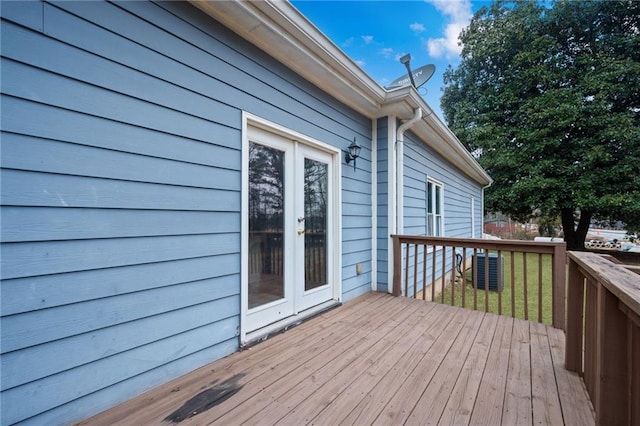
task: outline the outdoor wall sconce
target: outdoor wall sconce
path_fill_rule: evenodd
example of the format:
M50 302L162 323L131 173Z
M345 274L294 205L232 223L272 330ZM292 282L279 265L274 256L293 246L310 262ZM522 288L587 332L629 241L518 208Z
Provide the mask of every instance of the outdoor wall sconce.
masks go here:
M361 146L356 142L356 138L354 136L354 141L350 144L348 148L348 152L346 152L345 157L346 164L349 164L352 160L354 163L354 172L356 169L356 159L360 156Z

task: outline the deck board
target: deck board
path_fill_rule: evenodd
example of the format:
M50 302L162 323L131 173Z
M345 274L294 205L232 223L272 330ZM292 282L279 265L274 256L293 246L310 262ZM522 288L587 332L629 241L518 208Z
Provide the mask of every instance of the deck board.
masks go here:
M436 424L443 412L451 394L454 386L461 372L460 362L466 359L470 352L482 322L483 315L479 312L469 311L467 321L429 383L417 403L406 422L411 425L422 424Z
M481 326L467 358L462 368L444 411L439 421L442 424L454 425L469 424L481 381L484 369L488 359L489 350L494 334L498 317L495 315L484 315Z
M502 413L506 383L506 374L509 357L513 319L506 317L498 317L496 325L496 329L485 366L478 393L472 414L470 424L475 425L493 425L502 424Z
M531 369L529 323L522 321L514 321L512 335L507 374L502 420L503 423L517 425L532 424Z
M531 377L533 420L533 425L544 424L551 425L558 424L562 424L563 420L559 397L555 379L548 336L544 325L539 323L530 323L531 343Z
M182 421L179 425L292 424L338 425L389 424L594 424L593 412L582 379L564 369L564 332L540 324L437 304L375 293L369 293L250 348L213 363L80 423L86 425L170 425L165 419L199 393L223 389L220 384L229 383L235 393L211 408Z

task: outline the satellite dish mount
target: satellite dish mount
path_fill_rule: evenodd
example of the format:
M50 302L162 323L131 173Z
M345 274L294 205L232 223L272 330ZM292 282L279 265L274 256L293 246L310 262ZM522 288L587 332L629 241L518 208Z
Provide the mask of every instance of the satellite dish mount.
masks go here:
M400 62L405 65L412 86L417 88L414 79L410 66L411 55L410 54L406 54L400 58Z
M419 67L415 70L411 70L410 62L411 58L411 54L406 54L400 58L400 62L406 67L408 75L402 75L392 82L386 89L391 89L404 86L410 83L414 88L418 89L431 78L435 71L435 65L430 64Z

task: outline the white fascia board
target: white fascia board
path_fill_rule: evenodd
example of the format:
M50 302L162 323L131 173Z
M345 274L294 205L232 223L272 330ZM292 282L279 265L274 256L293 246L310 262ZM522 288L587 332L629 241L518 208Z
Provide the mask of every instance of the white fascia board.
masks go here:
M332 96L367 117L375 117L385 97L385 90L367 74L303 15L287 1L241 1L191 0L191 3L248 41L253 44Z

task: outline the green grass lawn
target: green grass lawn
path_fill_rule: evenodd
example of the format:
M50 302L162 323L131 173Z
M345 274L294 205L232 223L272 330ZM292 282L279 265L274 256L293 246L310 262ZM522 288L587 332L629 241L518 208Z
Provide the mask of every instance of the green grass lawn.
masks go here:
M524 275L523 254L514 252L513 267L514 272L513 291L511 277L511 253L503 251L504 261L504 288L503 292L489 291L488 300L488 312L505 315L512 316L512 294L514 294L515 317L525 319ZM528 319L532 321L538 321L539 279L539 261L538 254L526 254L527 264L527 301ZM541 263L542 273L542 323L547 324L552 324L552 269L551 256L543 254ZM463 284L458 280L454 286L454 305L474 310L474 289L472 284L471 269L468 268L465 275L465 296L464 307L462 301L462 294ZM485 289L477 289L477 310L485 311ZM444 303L451 304L451 285L445 289ZM442 295L436 295L436 302L442 302Z

